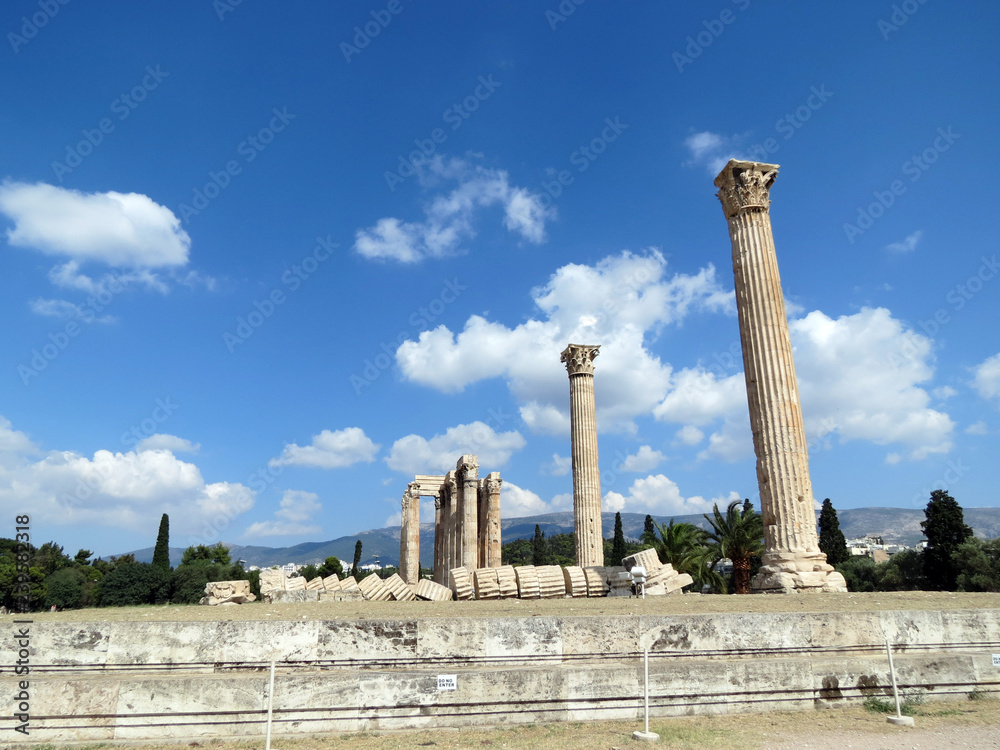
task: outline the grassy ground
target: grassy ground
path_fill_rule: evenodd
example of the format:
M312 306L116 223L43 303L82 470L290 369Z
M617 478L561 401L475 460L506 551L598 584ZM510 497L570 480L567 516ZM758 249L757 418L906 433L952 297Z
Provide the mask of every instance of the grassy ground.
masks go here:
M462 617L563 616L704 614L739 612L830 612L838 611L989 609L1000 608L1000 594L983 594L936 592L886 592L870 593L729 596L688 594L649 598L645 600L622 598L445 602L320 602L268 605L257 602L238 606L212 607L194 605L88 609L51 613L33 613L32 618L37 622L269 620L304 620Z
M885 715L858 707L810 712L753 714L655 719L650 728L661 736L658 747L682 750L737 748L744 750L770 748L921 747L995 747L1000 741L1000 702L993 700L930 703L916 708L916 728L908 729L888 725ZM632 741L632 732L643 727L635 722L569 722L565 723L477 729L381 732L367 732L298 739L275 737L272 741L273 750L391 750L425 747L453 750L489 747L516 750L554 749L595 750L644 746ZM200 742L142 744L149 750L184 750L191 747L203 747L207 750L261 750L264 738L247 741L208 740ZM88 745L85 750L94 750L112 745Z

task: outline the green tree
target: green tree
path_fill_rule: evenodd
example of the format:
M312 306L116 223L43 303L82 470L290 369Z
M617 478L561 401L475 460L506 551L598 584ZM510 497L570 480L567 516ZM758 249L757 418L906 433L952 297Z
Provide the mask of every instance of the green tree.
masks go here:
M359 568L362 556L362 543L360 539L356 542L351 570L351 571L356 577L359 572Z
M318 570L316 566L312 564L308 564L299 569L298 574L307 581L315 579L318 575Z
M622 560L626 555L625 540L624 536L621 516L620 512L616 512L610 564L613 566L618 566L622 565Z
M518 539L502 544L501 550L502 564L515 566L530 565L532 558L532 542L528 539Z
M89 558L94 554L91 550L81 549L75 554L74 561L77 565L86 566L90 565Z
M170 573L146 563L127 562L113 568L101 579L99 589L99 602L101 606L134 606L144 604L152 604L166 599L170 588Z
M881 591L907 591L923 589L925 584L921 554L915 550L904 550L893 555L885 562L877 564L876 568L877 580L877 589Z
M717 503L714 507L712 517L705 514L706 519L712 527L712 531L708 533L708 538L715 543L718 556L732 560L735 594L746 594L750 592L750 582L752 558L763 554L763 526L761 517L751 507L746 511L737 499L729 503L725 516L720 512Z
M46 596L44 604L48 607L55 606L59 609L74 609L82 606L86 576L79 568L61 568L47 577L45 581Z
M200 545L188 547L184 552L182 556L181 565L187 565L201 561L206 562L211 562L229 566L231 562L229 550L220 542L212 546Z
M169 549L169 521L168 514L164 513L161 518L152 560L152 565L169 571L171 569Z
M538 566L548 564L548 546L545 537L538 524L536 524L534 536L532 542L532 565Z
M344 573L341 561L334 556L326 557L321 566L317 570L317 574L321 577L325 578L335 574L339 578L344 578Z
M575 557L576 553L575 548L575 533L571 533L562 534L555 534L550 537L546 538L547 556L547 564L554 565L571 566L576 564Z
M878 590L880 581L876 565L870 557L864 556L853 556L836 566L836 570L844 576L849 592L870 592Z
M657 542L657 531L655 522L651 515L647 514L644 521L644 527L640 539L641 542L650 546L655 546Z
M925 520L920 524L927 539L927 546L923 552L923 562L924 574L930 588L935 589L952 591L956 588L959 569L953 557L959 546L973 535L972 529L964 523L964 515L961 506L944 490L934 490L925 511Z
M981 592L1000 592L1000 538L986 541L971 537L957 547L952 559L959 571L956 581L956 589L960 591Z
M819 518L819 548L825 555L829 564L835 566L845 561L851 556L847 548L845 536L840 529L837 513L830 499L826 498L823 502Z

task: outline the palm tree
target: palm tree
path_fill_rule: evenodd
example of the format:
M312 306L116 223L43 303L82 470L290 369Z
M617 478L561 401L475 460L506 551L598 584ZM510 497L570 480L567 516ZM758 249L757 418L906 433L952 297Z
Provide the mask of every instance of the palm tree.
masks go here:
M708 535L706 531L690 523L676 523L671 519L668 525L655 524L660 538L655 540L655 547L661 562L671 564L678 572L690 574L699 588L703 589L706 585L720 590L725 583L712 566L713 550L707 545Z
M741 502L737 500L730 503L724 516L720 513L717 503L713 508L713 517L704 516L714 529L706 537L715 542L717 553L720 558L728 558L732 561L736 594L745 594L750 592L750 571L752 558L763 554L763 529L762 518L751 508L741 507Z

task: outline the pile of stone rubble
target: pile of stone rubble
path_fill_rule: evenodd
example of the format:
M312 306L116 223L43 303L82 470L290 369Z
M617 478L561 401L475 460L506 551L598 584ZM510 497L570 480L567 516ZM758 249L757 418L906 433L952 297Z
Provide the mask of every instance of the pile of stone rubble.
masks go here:
M368 600L373 601L428 601L522 599L583 598L611 596L632 596L635 591L630 571L638 566L645 569L645 596L653 596L677 593L693 582L690 575L678 573L670 564L661 564L654 549L647 549L623 559L622 567L588 567L548 565L470 569L463 567L451 569L451 588L424 578L415 585L408 584L396 573L384 579L373 573L358 581L352 576L340 579L335 575L307 580L298 576L290 577L278 569L262 570L260 574L261 599L265 603L286 602ZM208 590L218 586L217 594L228 590L227 586L246 584L247 601L254 600L246 580L208 584L202 604L226 604Z

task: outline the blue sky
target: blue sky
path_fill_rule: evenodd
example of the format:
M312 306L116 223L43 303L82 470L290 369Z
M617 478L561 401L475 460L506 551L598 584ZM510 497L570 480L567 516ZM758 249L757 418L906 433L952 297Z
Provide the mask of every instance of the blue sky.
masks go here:
M12 534L15 514L31 513L33 537L109 554L152 544L161 512L170 513L174 546L217 541L282 546L398 523L399 499L413 473L444 473L463 452L478 453L483 471L501 470L505 516L570 508L568 380L558 355L568 342L601 344L595 379L605 509L661 514L698 512L757 492L733 298L730 242L712 178L732 155L780 163L771 210L800 383L815 494L842 509L870 505L922 508L933 488L946 487L965 507L997 505L1000 386L996 185L1000 8L990 2L786 3L412 2L276 4L254 0L123 6L14 0L3 7L0 175L0 309L6 322L0 361L0 502Z

